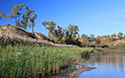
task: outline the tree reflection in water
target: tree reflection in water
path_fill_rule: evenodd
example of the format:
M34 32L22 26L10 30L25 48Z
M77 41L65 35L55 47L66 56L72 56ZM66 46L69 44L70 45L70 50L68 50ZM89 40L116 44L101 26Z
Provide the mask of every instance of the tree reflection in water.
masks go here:
M107 77L112 78L112 77L114 78L111 74L112 74L116 77L115 78L120 77L121 78L125 78L125 51L120 51L122 52L118 51L113 51L115 52L106 51L108 52L104 52L101 54L97 54L90 57L90 62L85 64L86 65L91 66L89 67L94 67L98 68L96 70L92 70L87 72L84 72L79 75L79 77L84 77L91 78L91 77L96 78L100 75L99 74L101 75L102 73L103 77L101 78L105 78ZM92 76L87 76L89 75L94 75ZM92 73L94 72L95 74ZM97 71L97 76L96 74Z

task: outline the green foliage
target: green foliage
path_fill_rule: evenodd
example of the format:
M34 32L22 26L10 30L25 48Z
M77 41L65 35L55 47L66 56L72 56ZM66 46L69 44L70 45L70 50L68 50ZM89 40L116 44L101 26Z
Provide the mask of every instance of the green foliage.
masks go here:
M119 39L122 39L123 37L123 33L121 32L120 31L118 35L117 35Z
M62 39L64 35L64 29L62 27L61 28L59 24L57 27L58 28L54 30L54 34L53 34L56 39L56 42L63 43L65 41L63 40Z
M12 13L8 14L5 18L11 18L12 19L13 18L13 14Z
M15 20L15 26L18 26L19 28L20 24L20 16L22 13L21 14L22 8L26 5L24 3L15 5L14 6L11 10L13 12L9 14L4 18L12 18L10 19L14 18Z
M56 23L52 21L51 22L47 21L46 24L47 25L49 26L45 28L49 30L48 38L49 36L50 38L54 35L54 31L55 29Z
M1 49L0 50L0 77L3 78L16 78L35 77L39 77L39 75L42 75L43 78L45 74L58 72L60 67L62 67L70 64L68 63L71 62L74 60L80 59L81 53L83 57L84 56L86 55L82 54L84 51L80 49L65 48L61 48L45 47L38 47L24 46L20 45L19 47L15 46L9 46L9 45Z
M66 28L66 37L69 38L73 39L74 38L78 36L79 35L78 31L79 32L78 26L74 25L72 25L70 24L68 28L67 30Z
M44 29L48 29L49 30L48 37L51 38L56 38L54 39L55 41L55 42L59 43L57 42L61 40L61 43L62 42L61 38L62 40L62 38L64 34L64 29L62 27L61 28L59 24L56 28L56 23L52 21L49 22L48 20L47 22L45 21L41 24L46 28Z
M27 18L26 14L23 14L22 18L23 18L21 21L21 27L25 29L26 31L28 24L28 16Z
M56 26L56 23L52 21L51 22L47 21L44 21L42 24L45 28L49 30L48 35L49 38L53 39L55 43L68 44L80 45L78 46L82 45L81 44L78 39L79 35L79 31L78 26L74 25L71 25L71 23L67 29L63 29L60 25Z
M45 21L41 24L46 28L44 29L48 29L49 30L48 37L50 38L54 35L54 31L55 29L56 23L52 21L49 22L48 20L47 22Z
M1 10L0 13L0 18L4 17L5 16L4 12L3 14Z
M42 22L42 24L45 28L46 26L46 21Z
M81 36L81 42L83 47L95 47L95 44L91 44L95 41L96 41L94 35L95 34L90 34L90 36L83 34Z
M116 34L115 33L110 36L112 37L116 37Z
M78 26L74 25L71 25L70 23L69 27L65 30L65 43L67 44L71 44L81 46L81 44L79 40L79 31Z
M38 14L34 13L34 10L29 10L29 8L28 7L24 8L26 9L26 13L24 14L23 14L22 18L23 18L21 22L22 29L23 27L26 31L26 29L29 25L29 28L32 28L32 32L34 32L34 25L35 27L34 22L35 24L34 20L36 19L37 15Z
M29 8L27 7L25 7L26 11L25 15L24 13L22 17L23 18L20 23L20 17L22 13L21 10L22 12L22 8L26 5L24 3L15 5L14 6L11 10L13 12L9 14L4 17L7 18L13 19L14 17L15 21L15 26L17 27L21 27L25 29L25 31L28 26L31 28L32 28L32 32L34 32L35 20L37 18L37 14L33 12L35 11L33 10L29 10ZM0 18L4 16L4 15L0 10Z
M95 38L95 40L99 47L101 42L100 36L99 36Z

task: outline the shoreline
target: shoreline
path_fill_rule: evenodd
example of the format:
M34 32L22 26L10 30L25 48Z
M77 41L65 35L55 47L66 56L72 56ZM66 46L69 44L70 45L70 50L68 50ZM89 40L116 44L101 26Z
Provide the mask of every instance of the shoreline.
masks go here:
M69 63L69 65L68 65L63 68L62 68L58 72L55 72L55 73L48 73L48 74L46 74L46 76L44 77L49 78L49 77L53 77L54 76L54 77L57 76L57 77L66 77L66 78L68 77L69 78L77 77L81 73L85 71L89 71L89 70L96 69L96 67L89 67L85 65L79 65L79 63L84 62L85 61L85 59L79 59L79 60L76 60L70 63ZM62 74L63 72L61 70L64 70L65 71L64 73L66 73L66 71L69 71L69 69L68 69L69 67L71 68L71 70L73 69L73 71L70 71L70 73L65 74L64 76L62 76ZM75 67L75 68L73 68L69 66L74 66L74 65L77 66L77 65L80 66L80 69L78 69ZM61 76L58 76L58 75L61 75ZM65 71L65 70L67 70ZM39 78L39 77L38 77Z
M96 67L89 67L85 65L79 65L82 66L81 69L78 69L71 73L66 76L67 77L71 78L76 77L81 73L85 71L91 70L92 69L96 69ZM85 59L81 59L77 61L75 61L72 63L70 64L76 65L81 62L84 62Z
M83 64L81 69L79 69L75 70L75 71L67 75L67 77L71 78L76 77L81 73L85 71L91 70L92 69L96 69L96 67L89 67L84 65Z

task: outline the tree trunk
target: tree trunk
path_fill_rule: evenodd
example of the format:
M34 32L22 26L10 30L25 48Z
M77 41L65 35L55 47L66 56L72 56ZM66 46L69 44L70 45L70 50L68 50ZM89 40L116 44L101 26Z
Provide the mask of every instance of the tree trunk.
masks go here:
M32 33L34 33L34 30L32 26Z
M17 16L15 16L15 27L17 27Z
M49 39L51 37L50 32L49 30L48 35Z
M20 26L19 23L19 18L20 16L18 14L18 28Z

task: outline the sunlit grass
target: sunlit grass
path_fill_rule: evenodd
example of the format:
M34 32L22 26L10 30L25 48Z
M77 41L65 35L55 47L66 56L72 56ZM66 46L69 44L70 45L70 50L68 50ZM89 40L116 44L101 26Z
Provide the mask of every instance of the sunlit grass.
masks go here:
M69 48L61 48L45 47L39 47L23 46L18 46L20 47L14 46L9 46L9 45L4 48L0 49L0 77L4 78L8 78L23 77L29 76L34 77L38 77L39 74L43 74L41 75L43 76L48 73L58 72L59 68L65 66L69 64L69 62L73 61L74 60L79 59L81 58L81 54L85 51L83 49Z

